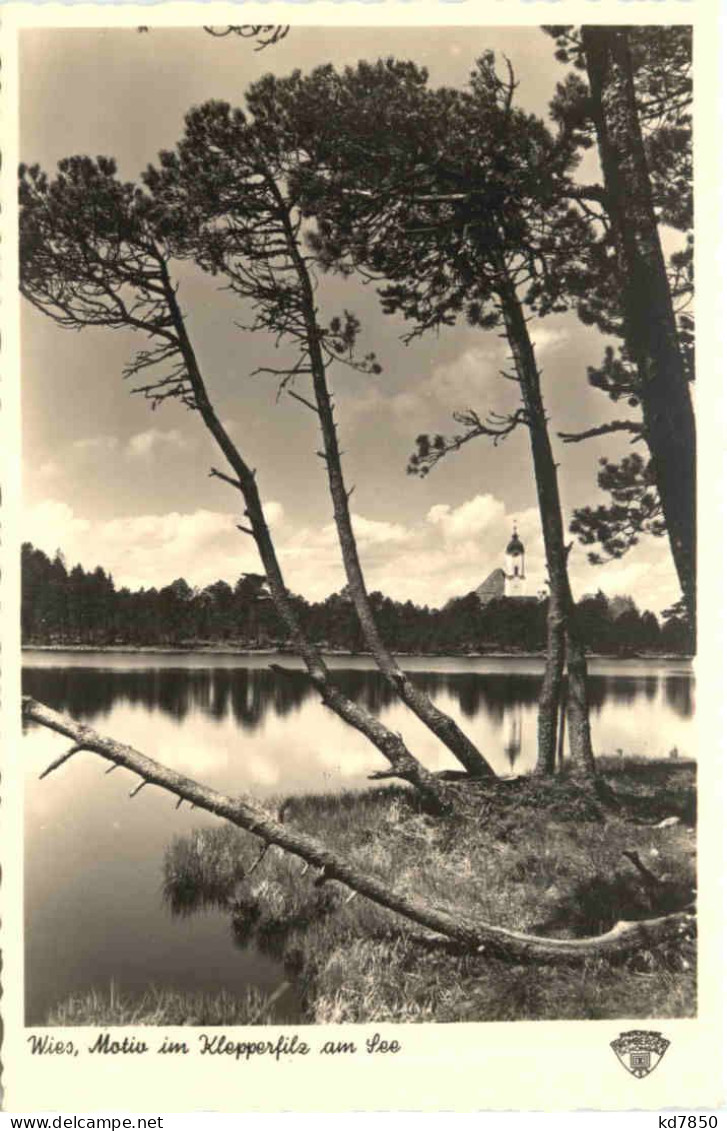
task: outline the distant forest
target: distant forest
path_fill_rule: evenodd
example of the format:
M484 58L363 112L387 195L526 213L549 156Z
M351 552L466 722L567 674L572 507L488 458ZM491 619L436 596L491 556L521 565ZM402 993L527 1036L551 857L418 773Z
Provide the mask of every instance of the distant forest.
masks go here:
M222 644L244 649L286 647L286 634L267 591L264 577L244 573L233 587L222 580L197 590L181 578L160 589L117 589L111 576L99 566L87 573L79 564L69 570L60 551L53 559L27 542L22 546L22 640L26 645L145 646L195 646ZM484 607L474 593L452 600L439 610L396 601L374 591L370 597L380 631L387 646L400 653L448 654L501 651L535 652L545 648L546 602L495 599ZM692 654L690 632L680 606L665 611L662 624L651 611L640 611L628 595L609 598L601 592L582 598L577 607L578 624L586 647L593 652L625 656L646 653ZM343 590L318 603L296 596L292 598L306 636L329 649L362 652L367 651L353 605Z

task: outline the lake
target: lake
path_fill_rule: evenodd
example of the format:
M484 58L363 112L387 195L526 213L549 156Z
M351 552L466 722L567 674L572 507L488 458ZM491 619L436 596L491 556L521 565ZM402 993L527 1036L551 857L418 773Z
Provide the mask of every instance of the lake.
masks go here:
M216 817L175 805L173 797L149 786L131 801L128 794L138 780L124 769L106 776L107 764L83 751L41 782L37 776L69 741L34 725L23 738L26 779L26 1021L41 1025L49 1009L70 994L114 984L123 992L138 993L150 985L202 991L240 991L250 983L271 994L286 979L281 965L251 945L241 947L234 939L229 914L212 910L175 918L161 896L164 851L174 838L220 823ZM378 751L326 709L302 673L281 679L269 672L270 655L24 652L23 692L221 791L252 794L263 799L295 793L366 788L368 774L384 765ZM516 657L454 658L407 657L401 664L434 701L457 720L500 774L523 773L534 766L538 691L542 660ZM595 753L695 757L694 680L688 660L598 660L588 664ZM432 770L458 768L458 764L392 694L367 657L334 656L329 661L342 688L403 734L413 752ZM280 1023L297 1021L300 1012L294 990L283 993L276 1006ZM294 669L299 662L287 657L280 662Z

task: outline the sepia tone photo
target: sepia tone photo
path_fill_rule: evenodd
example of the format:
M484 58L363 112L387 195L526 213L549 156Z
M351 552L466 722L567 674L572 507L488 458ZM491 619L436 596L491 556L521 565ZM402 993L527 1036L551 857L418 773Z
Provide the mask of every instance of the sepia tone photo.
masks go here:
M21 38L20 270L26 475L21 597L28 771L26 1020L31 1024L221 1024L690 1016L694 1011L695 782L692 725L695 583L695 427L689 388L692 373L691 38L688 26L391 30L385 56L372 33L278 26L28 30Z
M258 25L27 27L18 32L19 269L23 479L20 571L25 862L23 1020L32 1031L132 1030L252 1027L258 1041L284 1027L461 1023L633 1021L632 1028L697 1017L696 436L694 405L693 28L687 23L457 26L409 27ZM637 1076L654 1070L670 1041L654 1033L651 1052L626 1048L622 1065Z

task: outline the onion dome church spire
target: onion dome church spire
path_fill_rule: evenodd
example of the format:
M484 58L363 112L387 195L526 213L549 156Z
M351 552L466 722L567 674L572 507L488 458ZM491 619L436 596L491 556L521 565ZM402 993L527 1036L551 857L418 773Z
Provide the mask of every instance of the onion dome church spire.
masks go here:
M511 555L524 555L524 547L522 542L518 535L517 530L516 522L514 522L512 536L508 544L506 552Z
M504 570L505 580L505 597L511 597L524 596L525 564L525 548L517 532L516 524L514 522L512 535L507 545L505 553L505 566Z

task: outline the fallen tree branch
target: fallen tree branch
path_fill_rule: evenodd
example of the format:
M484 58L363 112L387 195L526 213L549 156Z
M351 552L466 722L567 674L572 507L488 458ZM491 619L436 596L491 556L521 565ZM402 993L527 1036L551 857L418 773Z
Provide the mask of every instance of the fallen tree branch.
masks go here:
M83 749L83 745L79 743L75 743L74 745L51 762L39 775L40 781L58 768L68 760L76 753Z
M230 796L220 793L157 762L131 747L99 734L91 728L61 714L29 697L23 697L24 717L82 744L84 748L139 775L147 784L156 785L199 808L218 815L269 844L274 844L320 870L319 882L335 880L383 907L440 934L464 944L477 952L520 963L568 964L594 957L616 957L678 938L686 932L694 921L694 915L683 911L648 920L618 923L606 934L590 938L555 939L527 934L484 923L439 907L432 907L419 898L397 891L307 834L283 825L251 798Z

